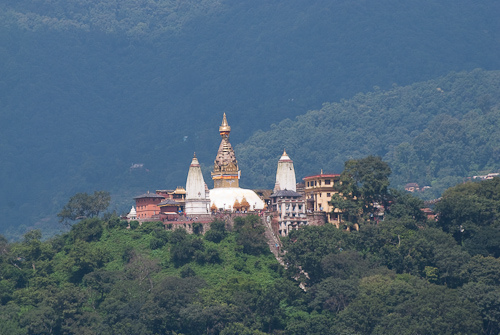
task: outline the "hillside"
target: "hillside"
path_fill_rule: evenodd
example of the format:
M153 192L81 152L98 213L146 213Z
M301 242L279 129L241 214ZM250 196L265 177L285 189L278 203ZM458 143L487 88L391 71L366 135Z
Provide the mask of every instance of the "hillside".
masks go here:
M120 212L130 209L130 199L148 189L171 188L184 183L187 167L194 150L205 164L210 165L219 140L216 130L223 112L227 113L233 129L232 143L242 142L259 129L268 130L270 125L320 107L323 102L350 98L359 92L369 92L375 85L384 90L396 83L402 86L444 75L451 71L500 69L498 1L451 1L408 3L395 0L376 1L242 1L191 0L182 2L165 0L115 1L109 0L27 1L6 0L0 3L0 120L3 127L0 136L0 208L3 232L16 226L10 237L30 227L46 227L45 223L51 223L67 198L75 193L106 189L112 192L115 209ZM130 169L133 163L144 163L144 169ZM244 178L250 187L253 180Z
M216 219L204 235L200 234L201 224L189 223L198 234L188 235L184 229L165 230L162 224L131 221L130 225L109 214L103 219L87 219L73 225L70 232L42 242L40 231L29 231L20 242L9 243L0 235L0 334L112 334L123 333L146 334L273 334L304 335L351 334L498 334L500 327L498 308L500 304L500 247L498 213L500 202L500 178L480 183L468 183L446 191L439 208L442 214L439 221L428 221L420 209L422 201L404 193L394 195L384 221L377 224L365 223L359 231L349 232L331 225L302 227L283 239L284 260L289 267L283 268L270 252L262 234L264 230L260 216L236 217L232 226ZM465 230L459 230L457 224L462 224ZM307 290L301 290L298 279Z
M248 179L257 181L256 186L273 184L275 165L284 147L294 160L297 175L302 177L323 171L341 173L345 160L372 155L381 156L390 165L393 172L391 186L403 188L406 183L415 182L422 186L428 185L433 187L424 195L428 198L439 197L445 189L463 181L466 177L500 171L500 72L476 70L470 72L453 73L437 79L402 87L395 86L387 91L377 90L335 103L325 103L321 109L309 112L292 120L288 119L274 125L266 132L258 132L249 139L236 147L242 167Z

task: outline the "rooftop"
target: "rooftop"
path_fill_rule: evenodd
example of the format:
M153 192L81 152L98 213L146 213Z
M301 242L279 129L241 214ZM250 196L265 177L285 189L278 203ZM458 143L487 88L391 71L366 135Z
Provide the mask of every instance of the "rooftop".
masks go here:
M301 194L291 190L286 190L286 189L284 190L280 190L272 194L270 197L300 197L303 195Z
M304 177L303 180L306 180L320 178L331 178L340 177L340 174L325 174L321 173L321 174L309 176Z
M164 199L165 197L161 195L155 194L157 193L149 193L150 192L134 197L134 199L147 198L160 198Z

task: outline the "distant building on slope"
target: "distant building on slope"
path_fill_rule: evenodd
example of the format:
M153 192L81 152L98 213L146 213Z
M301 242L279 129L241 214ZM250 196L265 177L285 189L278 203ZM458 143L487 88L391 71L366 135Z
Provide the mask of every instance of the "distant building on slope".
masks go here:
M420 188L418 184L416 183L407 183L405 186L405 190L409 192L416 192L420 191Z
M138 196L134 198L136 202L136 216L138 220L151 218L156 215L160 214L160 209L158 206L165 198L164 196L154 193L149 193L149 191L146 193Z

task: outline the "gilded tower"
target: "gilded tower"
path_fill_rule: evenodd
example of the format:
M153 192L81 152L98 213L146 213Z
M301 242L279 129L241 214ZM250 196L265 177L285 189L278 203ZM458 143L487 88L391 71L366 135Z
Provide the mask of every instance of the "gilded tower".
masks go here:
M222 138L214 164L214 170L212 173L212 178L214 182L214 188L218 188L239 187L239 178L240 172L234 151L229 141L229 136L231 129L227 122L226 115L224 112L222 123L219 128L219 132Z

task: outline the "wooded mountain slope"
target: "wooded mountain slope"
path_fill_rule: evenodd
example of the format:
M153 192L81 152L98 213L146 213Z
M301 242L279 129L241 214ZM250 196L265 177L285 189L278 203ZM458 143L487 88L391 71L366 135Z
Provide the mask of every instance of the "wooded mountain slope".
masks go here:
M325 103L320 110L311 111L293 120L287 119L274 126L267 132L258 132L245 142L236 147L241 164L244 169L246 179L255 180L262 185L272 185L277 161L284 147L292 157L298 176L317 174L322 169L326 172L341 173L345 160L378 154L392 167L392 187L402 187L409 182L432 186L426 197L438 197L445 189L458 183L471 176L500 170L500 72L475 70L471 72L452 73L441 78L385 91L378 90L335 103Z
M393 0L374 1L233 0L141 1L89 0L48 1L8 0L0 3L0 176L0 211L2 215L2 228L13 225L24 228L52 220L68 197L78 192L106 189L112 192L117 211L129 209L131 197L149 189L174 187L184 182L192 153L196 151L203 165L210 165L219 141L217 130L223 112L227 113L233 130L232 143L242 142L259 129L268 129L269 125L320 107L324 101L337 101L371 89L376 85L383 89L438 77L451 71L500 69L499 19L500 5L497 1L420 1L416 3ZM131 163L144 163L143 170L130 170ZM259 184L246 177L242 182L247 187Z
M20 242L8 243L0 234L0 334L150 334L264 334L309 335L348 334L451 334L497 334L500 330L500 241L499 237L500 177L480 183L469 183L447 190L440 205L440 220L427 221L421 210L422 201L407 193L393 193L384 221L363 223L358 231L347 231L331 225L302 227L283 239L283 259L288 265L285 270L268 250L261 218L256 216L234 218L234 227L216 219L202 236L203 225L195 222L188 223L196 233L189 236L183 228L170 231L157 222L139 224L135 221L128 223L108 213L104 219L88 218L73 225L70 232L42 241L40 231L29 231ZM299 282L303 283L306 291L299 288Z

